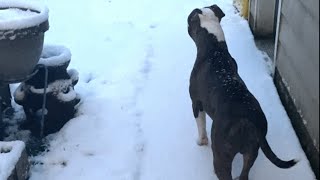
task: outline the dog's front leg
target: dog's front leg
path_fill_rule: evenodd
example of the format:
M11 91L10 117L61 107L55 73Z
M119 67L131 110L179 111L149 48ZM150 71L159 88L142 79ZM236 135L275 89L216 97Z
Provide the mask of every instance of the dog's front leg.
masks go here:
M208 143L208 139L206 129L206 115L205 111L199 111L198 116L196 119L196 123L197 123L199 138L198 136L197 144L201 146L203 145L207 145Z
M208 140L206 128L206 114L202 107L202 105L199 101L198 103L193 103L193 110L197 125L198 130L198 134L199 136L197 142L197 143L199 146L206 145L208 144Z

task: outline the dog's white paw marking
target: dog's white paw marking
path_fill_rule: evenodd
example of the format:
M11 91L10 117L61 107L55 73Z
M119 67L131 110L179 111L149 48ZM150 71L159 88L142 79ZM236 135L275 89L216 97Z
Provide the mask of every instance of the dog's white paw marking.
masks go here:
M199 146L208 145L208 140L207 136L203 137L200 137L197 141L197 143Z
M201 8L202 14L199 14L200 21L200 25L201 27L206 29L208 32L212 34L217 38L218 42L225 41L225 39L223 31L219 21L219 19L211 9L207 8L203 8L202 10Z

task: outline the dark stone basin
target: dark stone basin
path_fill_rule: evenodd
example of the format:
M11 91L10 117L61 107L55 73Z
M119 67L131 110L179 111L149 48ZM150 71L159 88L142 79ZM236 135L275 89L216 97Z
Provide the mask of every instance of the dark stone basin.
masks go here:
M15 19L12 20L13 23L10 23L10 19L5 21L0 21L0 83L6 84L13 82L19 82L23 80L30 74L31 74L39 60L42 51L44 38L44 33L49 29L49 25L47 17L43 18L37 18L38 15L43 17L43 12L40 12L39 8L32 9L33 7L37 7L30 4L25 4L21 3L22 7L18 7L19 3L14 3L11 5L9 0L5 5L0 2L0 10L6 10L12 8L17 9L28 12L34 12L35 16L34 19L30 19L31 23L28 23L28 18L22 19L25 21L18 21ZM38 21L38 25L33 23ZM6 7L7 6L11 8Z

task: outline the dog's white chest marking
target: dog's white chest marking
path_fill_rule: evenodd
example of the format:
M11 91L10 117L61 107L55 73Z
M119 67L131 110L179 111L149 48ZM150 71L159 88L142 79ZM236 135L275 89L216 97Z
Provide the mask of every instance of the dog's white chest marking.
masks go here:
M218 18L211 9L207 8L203 8L202 10L201 8L202 14L199 14L200 22L200 26L203 28L207 29L208 32L216 36L218 42L225 41L225 39L223 31Z

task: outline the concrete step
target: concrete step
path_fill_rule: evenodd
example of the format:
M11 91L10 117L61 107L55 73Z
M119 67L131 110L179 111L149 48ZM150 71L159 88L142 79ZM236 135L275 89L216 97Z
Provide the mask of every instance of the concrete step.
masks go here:
M28 157L25 147L25 143L21 141L10 141L8 142L0 141L0 180L26 180L28 177L29 166Z

